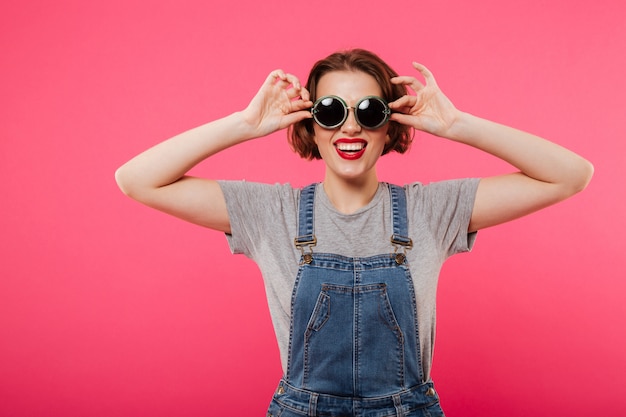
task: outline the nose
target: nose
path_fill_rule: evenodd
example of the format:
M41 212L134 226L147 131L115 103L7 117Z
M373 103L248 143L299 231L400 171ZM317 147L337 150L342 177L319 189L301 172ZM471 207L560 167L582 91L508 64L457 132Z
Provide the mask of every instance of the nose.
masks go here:
M342 132L353 135L361 131L361 126L357 122L355 116L355 109L352 107L348 107L348 115L341 128Z

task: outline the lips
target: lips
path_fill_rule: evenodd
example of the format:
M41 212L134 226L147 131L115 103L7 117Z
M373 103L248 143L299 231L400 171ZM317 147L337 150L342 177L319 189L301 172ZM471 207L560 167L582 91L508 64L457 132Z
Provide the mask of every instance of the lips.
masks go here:
M340 157L347 160L354 160L360 158L363 154L367 145L366 141L362 139L353 139L343 138L335 141L334 145L337 152Z

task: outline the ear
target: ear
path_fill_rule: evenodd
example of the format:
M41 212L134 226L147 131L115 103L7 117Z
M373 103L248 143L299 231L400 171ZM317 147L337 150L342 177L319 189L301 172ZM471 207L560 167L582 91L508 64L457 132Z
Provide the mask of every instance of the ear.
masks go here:
M318 145L318 141L317 134L318 126L315 126L315 124L313 121L313 125L311 129L307 129L307 131L310 135L310 137L316 145L316 146Z

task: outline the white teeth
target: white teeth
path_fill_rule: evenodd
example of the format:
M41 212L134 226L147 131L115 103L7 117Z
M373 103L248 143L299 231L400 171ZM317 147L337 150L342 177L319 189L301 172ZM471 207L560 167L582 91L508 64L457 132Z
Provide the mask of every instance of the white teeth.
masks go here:
M363 142L359 142L355 143L340 143L336 144L337 148L342 151L353 151L351 152L363 150L362 149L366 146Z

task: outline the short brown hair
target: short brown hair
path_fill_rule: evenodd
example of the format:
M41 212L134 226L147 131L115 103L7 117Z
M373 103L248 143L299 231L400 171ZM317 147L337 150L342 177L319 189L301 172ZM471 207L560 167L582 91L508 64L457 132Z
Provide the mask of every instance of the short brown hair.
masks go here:
M313 67L309 75L306 86L311 95L311 100L315 102L317 85L322 76L332 71L358 71L363 72L375 78L381 88L383 98L390 103L407 94L404 86L392 84L389 79L398 75L391 67L375 54L369 51L361 49L352 49L346 51L336 52L317 62ZM308 159L322 159L314 139L313 119L306 119L292 125L288 131L288 139L291 146L301 157ZM390 138L383 151L383 155L391 151L402 153L407 152L412 140L412 131L409 127L390 120L388 134Z

